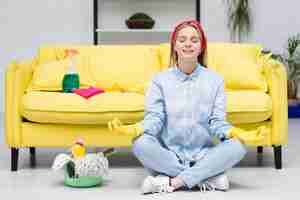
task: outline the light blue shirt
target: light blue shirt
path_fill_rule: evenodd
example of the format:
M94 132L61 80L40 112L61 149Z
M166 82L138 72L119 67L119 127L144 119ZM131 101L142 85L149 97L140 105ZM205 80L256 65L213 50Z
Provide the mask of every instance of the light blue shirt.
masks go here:
M174 152L184 162L194 161L205 154L207 148L213 145L212 139L215 136L220 139L225 138L225 133L233 126L226 121L226 100L224 90L224 81L222 77L215 72L198 64L194 71L188 76L177 67L173 67L159 73L154 76L148 89L145 96L145 114L142 123L144 130L144 134L148 134L157 137L166 148Z

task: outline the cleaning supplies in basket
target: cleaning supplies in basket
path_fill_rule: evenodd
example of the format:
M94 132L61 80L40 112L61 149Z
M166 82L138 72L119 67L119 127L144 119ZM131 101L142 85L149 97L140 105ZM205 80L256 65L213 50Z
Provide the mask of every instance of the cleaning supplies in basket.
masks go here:
M71 155L62 153L56 156L51 169L55 170L63 169L64 175L64 183L66 186L83 188L81 187L92 187L102 185L103 181L107 176L109 171L109 165L107 157L113 153L115 149L109 149L103 152L91 153L86 153L86 148L83 139L77 139L70 149Z

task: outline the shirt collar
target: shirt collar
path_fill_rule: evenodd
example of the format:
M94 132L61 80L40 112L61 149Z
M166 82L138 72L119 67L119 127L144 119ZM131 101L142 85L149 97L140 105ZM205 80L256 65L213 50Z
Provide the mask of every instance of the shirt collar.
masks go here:
M197 78L200 72L202 67L204 67L200 64L199 63L192 73L188 75L189 74L184 73L180 68L175 65L173 70L177 78L181 81L189 80L189 79L193 80L193 79Z

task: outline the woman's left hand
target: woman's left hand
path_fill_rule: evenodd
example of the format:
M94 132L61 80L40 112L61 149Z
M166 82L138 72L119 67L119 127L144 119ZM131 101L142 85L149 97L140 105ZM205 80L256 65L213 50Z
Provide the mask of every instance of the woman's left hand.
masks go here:
M229 130L230 131L229 133L231 137L238 139L243 143L248 143L255 144L260 143L267 137L268 129L267 130L266 126L262 126L255 130L248 131L238 128L234 127Z

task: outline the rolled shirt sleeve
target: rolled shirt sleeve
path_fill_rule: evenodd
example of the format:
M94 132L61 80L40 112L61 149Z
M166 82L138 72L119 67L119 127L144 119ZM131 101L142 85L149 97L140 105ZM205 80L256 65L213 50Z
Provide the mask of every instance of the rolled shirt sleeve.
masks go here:
M142 126L144 130L144 134L148 134L157 137L161 131L165 123L166 118L165 115L166 115L165 108L164 99L162 89L157 78L154 78L151 82L149 87L145 95L145 104L144 115L144 119L141 123Z
M219 82L216 92L215 97L212 108L212 111L209 117L208 124L209 122L209 131L211 135L211 136L215 136L219 138L219 139L223 139L227 138L228 131L233 127L230 123L226 121L226 98L224 88L224 81L222 78Z

